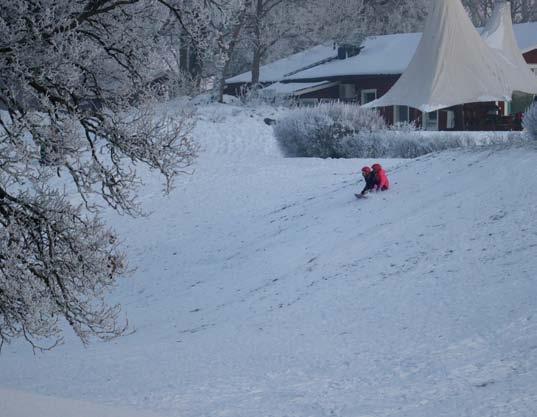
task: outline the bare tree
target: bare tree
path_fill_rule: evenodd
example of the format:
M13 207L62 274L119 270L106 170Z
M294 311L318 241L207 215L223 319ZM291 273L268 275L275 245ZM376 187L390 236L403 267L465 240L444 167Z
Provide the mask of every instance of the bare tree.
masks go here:
M248 14L248 20L245 36L252 50L252 61L251 68L252 78L251 82L252 86L258 85L260 78L260 65L267 52L279 42L286 37L291 36L298 30L304 30L303 26L299 29L299 19L295 16L289 14L290 9L290 0L254 0L251 9Z
M180 31L183 45L188 45L196 51L198 63L196 65L203 67L205 71L204 76L214 80L214 96L217 101L222 102L225 86L225 77L228 73L229 66L235 49L240 40L240 36L244 28L248 11L251 7L252 0L158 0L170 10L180 23Z
M474 24L478 26L482 26L486 24L488 18L491 14L495 4L496 0L465 0L464 4Z
M85 344L93 338L108 339L124 333L126 324L118 317L120 307L106 304L105 296L126 269L125 259L118 246L118 239L99 219L100 201L119 211L133 216L141 213L135 194L140 181L133 166L142 164L164 175L166 192L170 189L174 177L188 166L195 156L195 146L190 139L191 118L187 115L172 120L156 118L151 108L155 101L164 98L162 89L151 82L157 69L153 64L160 62L154 54L158 33L168 11L161 3L147 0L4 0L0 12L0 190L0 347L15 338L23 337L35 348L49 348L62 341L62 321L66 321Z
M214 95L218 102L222 102L225 88L225 78L228 74L228 70L235 48L239 42L241 33L244 27L246 21L248 10L251 8L252 0L228 0L225 8L220 8L218 12L211 21L211 26L213 30L216 48L215 83Z
M521 23L528 22L537 21L537 0L511 0L513 20L516 23Z
M463 0L463 3L467 9L473 21L476 26L481 26L485 25L493 10L495 4L500 0ZM513 22L518 23L522 23L537 20L537 0L511 0L511 7Z
M224 10L219 0L158 0L168 11L168 16L161 33L164 38L159 54L166 64L167 68L174 74L177 81L181 84L186 84L187 88L181 90L189 92L199 92L203 79L215 75L210 73L215 68L210 64L214 56L214 40L215 36L211 23L216 11Z

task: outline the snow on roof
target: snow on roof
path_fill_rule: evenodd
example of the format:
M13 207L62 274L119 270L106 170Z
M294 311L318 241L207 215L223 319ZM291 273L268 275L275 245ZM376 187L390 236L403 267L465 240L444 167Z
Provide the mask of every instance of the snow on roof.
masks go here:
M514 24L513 27L514 31L517 41L517 43L520 49L524 53L537 48L537 22L528 22L530 23Z
M320 81L322 82L306 83L274 83L262 90L267 91L280 95L288 95L301 92L301 91L316 87L322 86L330 84L330 82Z
M330 58L336 58L337 52L332 45L319 45L266 65L261 66L260 71L260 82L276 82L282 80L287 74L301 69ZM251 71L235 76L226 80L227 84L251 82Z
M320 78L336 76L353 75L382 74L401 74L407 67L417 47L421 38L421 33L409 33L407 34L399 34L370 37L366 38L363 44L363 48L359 55L342 60L337 60L298 73L287 78L292 79Z
M388 74L402 74L410 62L421 39L422 33L403 33L397 34L368 37L363 43L364 47L359 55L343 60L335 60L289 75L288 74L327 59L336 57L337 51L330 45L320 45L282 59L261 67L260 82L275 82L285 80L313 79L349 75ZM524 52L537 48L537 22L526 23L513 25L513 27L519 48ZM226 80L227 83L241 83L251 81L251 72L247 72Z

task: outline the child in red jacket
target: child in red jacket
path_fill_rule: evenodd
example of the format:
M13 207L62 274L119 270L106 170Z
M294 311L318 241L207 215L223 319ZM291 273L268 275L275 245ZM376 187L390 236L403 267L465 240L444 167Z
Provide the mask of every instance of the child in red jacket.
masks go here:
M376 163L372 165L372 169L375 174L376 178L376 182L377 190L385 191L388 190L390 185L389 180L385 171L381 166L380 164Z
M378 182L377 178L375 174L371 168L365 165L362 169L362 175L364 179L365 183L365 184L364 188L360 194L356 194L357 197L362 196L362 197L366 195L366 193L372 190L375 190L378 184Z
M366 166L362 168L362 174L365 181L365 185L364 188L360 194L355 194L357 198L365 198L367 193L370 191L385 191L389 189L389 181L387 175L385 171L380 164L376 163L370 168Z

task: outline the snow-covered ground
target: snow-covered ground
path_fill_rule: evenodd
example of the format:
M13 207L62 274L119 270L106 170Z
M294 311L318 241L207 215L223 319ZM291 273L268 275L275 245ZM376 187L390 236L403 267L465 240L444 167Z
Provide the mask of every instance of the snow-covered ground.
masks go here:
M22 342L6 346L0 356L0 399L1 417L85 417L77 401L150 411L164 417L493 417L537 415L537 194L537 147L531 144L450 151L410 160L384 160L394 189L359 202L352 194L360 189L359 172L362 165L378 161L366 160L283 159L263 118L279 116L269 111L206 105L194 134L203 148L193 174L181 177L171 197L161 197L157 178L148 178L141 199L152 216L135 220L109 213L109 222L122 234L135 274L121 283L113 297L121 302L136 333L107 343L95 343L85 349L70 335L63 346L36 356ZM32 394L68 399L73 413L46 411L37 404L44 399ZM17 400L39 411L20 416ZM107 416L109 411L95 411L91 417Z
M157 415L147 411L142 411L121 407L113 407L98 405L90 402L66 399L29 393L10 389L0 389L0 411L2 416L17 417L127 417L160 417Z

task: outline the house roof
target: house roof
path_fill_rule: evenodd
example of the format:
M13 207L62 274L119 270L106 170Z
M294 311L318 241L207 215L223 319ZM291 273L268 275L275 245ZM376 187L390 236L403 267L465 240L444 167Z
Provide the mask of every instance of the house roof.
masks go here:
M320 45L260 67L260 82L295 81L320 81L331 77L344 76L376 75L381 74L402 74L410 62L421 39L422 33L404 33L369 37L364 41L362 50L359 55L342 60L337 59L337 52L331 44ZM518 45L523 53L537 48L537 22L512 25ZM225 80L228 84L235 83L246 83L251 81L251 72L247 72Z
M401 74L407 67L418 45L421 38L421 33L410 33L408 34L399 34L370 37L366 38L362 46L364 47L359 55L342 60L334 60L328 63L302 71L284 79L285 80L312 79L324 79L328 77L352 75L385 74Z
M260 82L265 83L280 81L293 72L323 62L328 59L332 59L337 56L337 52L331 44L322 44L292 55L269 64L261 66L260 71ZM251 71L235 76L226 80L227 84L240 83L247 83L251 81Z

